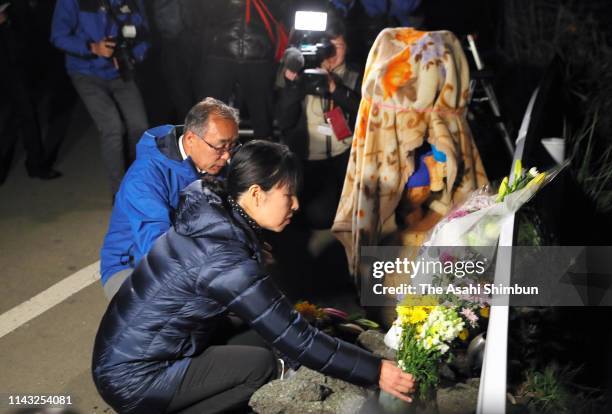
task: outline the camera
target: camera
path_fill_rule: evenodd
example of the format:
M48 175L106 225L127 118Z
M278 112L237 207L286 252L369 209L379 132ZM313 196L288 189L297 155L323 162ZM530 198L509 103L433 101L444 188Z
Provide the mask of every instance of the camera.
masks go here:
M132 49L134 45L137 34L137 28L133 25L126 24L121 26L119 32L119 36L115 39L116 43L112 57L116 60L119 72L122 79L126 80L132 80L134 76L135 64L135 60L132 55Z
M323 35L319 38L317 43L308 43L300 44L300 51L304 59L304 67L307 69L315 68L319 67L324 60L334 56L336 52L335 47L331 42L330 39Z
M335 46L325 32L327 25L327 13L312 11L297 11L295 15L295 34L297 38L291 43L295 46L288 49L285 54L285 67L293 72L300 73L300 81L303 85L306 94L324 96L328 94L328 73L320 68L322 62L336 54Z

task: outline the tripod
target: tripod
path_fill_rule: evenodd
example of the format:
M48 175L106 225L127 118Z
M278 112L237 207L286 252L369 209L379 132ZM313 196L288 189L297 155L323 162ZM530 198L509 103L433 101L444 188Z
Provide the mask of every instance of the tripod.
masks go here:
M499 104L492 85L489 80L491 76L484 71L484 64L483 64L476 46L475 39L470 33L467 37L469 48L472 54L477 70L470 79L469 90L468 106L473 102L488 102L490 108L493 114L495 124L503 139L506 147L511 157L514 155L514 145L510 137L502 118Z

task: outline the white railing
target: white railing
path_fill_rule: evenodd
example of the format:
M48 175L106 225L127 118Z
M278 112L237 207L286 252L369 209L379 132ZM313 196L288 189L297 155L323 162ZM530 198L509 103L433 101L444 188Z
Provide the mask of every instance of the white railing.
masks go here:
M504 414L506 410L507 376L507 358L509 311L509 295L502 295L498 298L495 298L491 307L488 326L478 399L477 414ZM512 256L510 247L513 243L514 235L515 215L513 214L502 223L498 247L494 283L509 286L512 266ZM531 116L539 89L533 92L525 113L517 139L510 175L510 181L512 181L515 161L522 159L525 141L531 120Z

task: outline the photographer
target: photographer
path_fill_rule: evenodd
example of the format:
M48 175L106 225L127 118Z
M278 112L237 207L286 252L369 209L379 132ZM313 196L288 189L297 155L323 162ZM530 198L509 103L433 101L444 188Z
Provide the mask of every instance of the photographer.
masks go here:
M274 78L277 68L276 49L280 40L279 27L275 23L283 23L293 2L285 0L208 0L200 2L199 9L205 26L201 42L203 50L202 57L195 81L196 93L198 97L211 96L228 103L234 92L237 98L236 106L241 107L243 102L256 139L272 139L273 135L274 95Z
M142 61L148 48L148 44L144 39L147 29L141 0L58 0L54 13L51 32L51 42L58 48L66 52L66 67L74 85L99 130L102 157L110 178L112 194L116 193L126 168L135 156L135 146L141 134L147 129L148 123L142 98L137 86L133 79L133 65L137 62ZM123 133L127 131L127 160L124 154Z
M279 94L278 111L277 115L283 141L304 160L303 214L309 227L320 229L330 228L333 221L344 181L352 140L352 131L358 111L360 100L361 73L345 62L347 47L344 35L344 27L340 22L336 22L326 31L322 50L317 53L320 57L318 72L310 70L302 71L304 59L295 48L288 49L284 58L283 77Z
M30 76L28 69L34 66L31 51L38 45L27 36L33 31L28 30L33 11L31 5L27 2L17 2L11 3L0 0L0 186L5 180L9 172L17 139L22 138L26 154L26 168L29 176L47 180L58 178L62 175L53 169L51 160L44 146L39 122L33 83L34 76Z

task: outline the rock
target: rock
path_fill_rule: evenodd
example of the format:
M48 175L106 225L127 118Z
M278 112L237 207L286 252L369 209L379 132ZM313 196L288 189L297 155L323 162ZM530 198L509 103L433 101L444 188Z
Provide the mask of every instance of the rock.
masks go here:
M365 402L367 395L367 390L343 381L329 377L302 366L293 376L285 380L275 380L260 388L251 398L249 404L256 413L263 414L300 414L304 413L331 414L343 414L356 413Z
M459 383L452 387L438 389L436 398L439 414L470 414L476 411L478 397L478 393L480 381L479 378L469 378L466 383Z
M439 372L440 378L451 382L455 382L456 380L456 376L455 374L449 366L449 365L445 363L440 366Z
M368 330L359 335L357 339L358 343L370 351L375 355L385 359L392 360L396 360L396 351L387 347L384 342L384 334L376 330Z
M456 372L457 372L464 377L472 377L470 363L468 359L466 354L462 352L457 352L451 362L447 365Z

